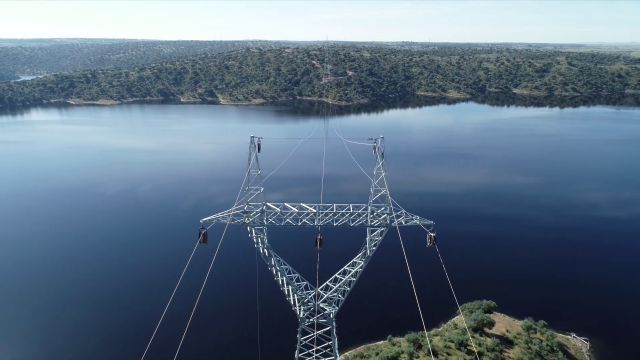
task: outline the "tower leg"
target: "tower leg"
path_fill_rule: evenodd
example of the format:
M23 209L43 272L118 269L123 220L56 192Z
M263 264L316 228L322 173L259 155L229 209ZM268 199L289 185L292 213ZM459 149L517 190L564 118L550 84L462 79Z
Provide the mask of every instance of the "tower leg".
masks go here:
M327 316L320 315L316 324L315 319L299 319L298 340L296 355L296 360L339 360L338 348L335 319Z

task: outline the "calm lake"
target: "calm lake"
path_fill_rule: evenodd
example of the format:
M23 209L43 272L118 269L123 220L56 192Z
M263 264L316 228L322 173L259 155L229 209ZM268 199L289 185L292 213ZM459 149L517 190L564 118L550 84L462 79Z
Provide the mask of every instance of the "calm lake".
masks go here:
M0 116L0 354L2 359L137 359L141 355L196 240L199 219L231 207L245 173L249 134L264 136L260 165L267 174L277 167L301 138L316 131L264 186L267 201L319 202L323 127L322 117L299 113L283 106L128 105L112 107L47 108ZM329 121L324 202L367 202L369 181L353 163L332 128L358 140L384 134L389 185L393 196L406 209L436 222L441 250L460 300L493 299L503 313L546 320L552 328L590 337L600 359L639 359L640 351L636 343L640 328L640 109L600 107L569 109L498 107L465 103L331 117ZM230 227L181 352L181 359L257 359L257 302L260 308L261 355L263 359L293 359L297 327L295 316L261 259L259 263L244 227ZM342 351L363 343L421 328L397 235L391 230L338 315L339 340ZM435 251L426 247L422 231L404 228L403 236L428 327L434 327L454 314L456 307ZM209 245L199 248L152 347L149 359L172 359L223 227L211 229ZM315 278L314 229L272 229L269 238L275 249L307 278ZM326 230L320 265L321 282L340 267L361 247L365 229ZM367 171L374 165L370 146L349 145Z

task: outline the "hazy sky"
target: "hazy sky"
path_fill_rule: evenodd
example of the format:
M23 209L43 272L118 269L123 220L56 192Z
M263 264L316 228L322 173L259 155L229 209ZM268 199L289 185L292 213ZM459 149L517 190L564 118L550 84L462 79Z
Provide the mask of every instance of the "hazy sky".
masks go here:
M0 1L0 38L79 37L94 38L183 39L229 39L340 40L493 42L640 42L640 1L569 1L563 2L551 1L526 2L522 1L455 1L451 2L417 1L396 2L386 1L283 1L139 1L100 1L17 2Z

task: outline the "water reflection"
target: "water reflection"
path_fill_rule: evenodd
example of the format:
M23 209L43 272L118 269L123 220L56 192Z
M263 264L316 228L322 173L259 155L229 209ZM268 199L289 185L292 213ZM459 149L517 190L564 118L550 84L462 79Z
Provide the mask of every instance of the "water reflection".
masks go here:
M330 105L324 102L312 101L288 101L280 103L296 113L311 115L330 113L334 115L363 114L378 113L394 109L414 109L422 107L440 105L452 105L469 102L505 107L513 106L526 107L574 108L586 106L613 106L640 107L640 95L610 95L588 96L564 96L558 95L536 96L524 96L513 93L503 93L495 92L472 98L457 98L426 96L418 96L399 99L392 99L386 102L382 101L345 106Z
M484 94L470 98L459 98L428 96L417 96L398 98L392 98L387 101L379 101L350 105L334 105L321 101L299 100L290 100L264 104L265 107L272 108L274 105L280 107L282 112L292 112L296 114L311 115L320 115L331 114L331 116L380 113L388 110L399 109L414 109L428 106L445 105L452 105L469 102L494 106L507 107L513 106L522 107L578 108L576 107L595 106L640 107L640 95L626 94L578 95L574 96L562 95L525 96L514 93L498 92L489 92ZM0 115L22 115L38 108L66 108L75 107L75 105L65 104L36 105L30 108L0 108ZM174 100L168 99L164 101L141 102L141 104L180 104ZM90 105L82 105L88 107L103 107L103 105ZM250 106L255 108L260 106Z

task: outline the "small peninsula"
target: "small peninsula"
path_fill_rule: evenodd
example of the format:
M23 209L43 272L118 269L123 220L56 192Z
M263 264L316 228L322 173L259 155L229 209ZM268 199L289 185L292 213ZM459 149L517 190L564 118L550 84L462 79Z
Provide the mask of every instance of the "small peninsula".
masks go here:
M594 359L590 352L588 341L573 334L564 334L550 329L544 321L534 321L530 319L519 320L497 312L497 305L494 301L478 300L461 306L464 315L480 359L487 360L538 360L542 359L555 360L583 360ZM401 337L388 336L387 340L361 346L343 353L342 360L362 360L366 359L385 360L424 360L431 359L429 346L423 332L413 332ZM472 360L476 358L474 351L460 314L458 314L449 321L437 328L429 331L429 340L433 356L438 359L449 359Z

